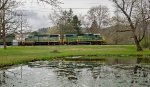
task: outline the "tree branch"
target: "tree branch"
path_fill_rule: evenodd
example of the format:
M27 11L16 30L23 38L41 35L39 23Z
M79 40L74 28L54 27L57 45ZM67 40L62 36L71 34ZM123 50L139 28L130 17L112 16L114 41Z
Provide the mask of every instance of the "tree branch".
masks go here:
M1 1L2 7L1 5L0 10L4 9L6 4L7 4L9 0L7 0L4 2Z
M132 14L133 6L136 1L137 0L132 0L130 11L129 15L131 18Z

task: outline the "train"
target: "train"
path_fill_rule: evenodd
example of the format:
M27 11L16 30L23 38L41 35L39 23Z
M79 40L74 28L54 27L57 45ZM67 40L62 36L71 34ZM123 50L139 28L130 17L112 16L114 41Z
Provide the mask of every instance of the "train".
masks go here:
M21 44L24 45L77 45L82 44L97 45L101 45L106 43L104 37L99 34L79 34L81 35L73 34L64 34L62 37L60 34L57 34L53 35L31 35L24 39L26 40Z
M17 42L20 43L17 45L26 46L30 46L45 45L82 45L80 44L89 45L101 45L106 44L106 42L104 38L101 34L91 34L87 33L85 34L79 34L81 35L73 34L66 34L62 35L58 34L48 35L49 34L37 35L28 35L25 39L25 40L21 42ZM7 44L12 45L9 43L13 42L9 40L8 42L7 40ZM1 41L0 43L2 43Z

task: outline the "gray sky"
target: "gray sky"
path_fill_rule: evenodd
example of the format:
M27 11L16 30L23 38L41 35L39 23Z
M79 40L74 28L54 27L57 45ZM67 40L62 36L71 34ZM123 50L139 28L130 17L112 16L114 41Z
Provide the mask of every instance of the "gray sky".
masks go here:
M44 3L39 3L38 5L37 1L39 0L18 0L16 1L23 2L24 2L24 5L18 7L17 9L22 10L24 10L26 14L26 18L29 20L29 24L32 26L33 30L37 30L37 29L45 27L49 27L52 26L51 22L48 17L48 15L52 12L52 8L51 6ZM73 9L75 15L76 14L80 14L85 15L89 9L90 8L94 6L103 5L107 6L109 9L112 15L113 9L113 5L110 0L58 0L60 1L64 3L65 4L60 4L61 7L64 8L76 8L78 9L75 9ZM81 8L83 9L79 9L78 8Z

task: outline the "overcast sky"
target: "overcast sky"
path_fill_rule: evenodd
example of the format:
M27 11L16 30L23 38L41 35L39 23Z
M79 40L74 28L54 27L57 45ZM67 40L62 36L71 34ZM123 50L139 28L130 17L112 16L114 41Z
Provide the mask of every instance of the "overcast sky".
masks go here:
M33 30L37 30L37 29L45 27L49 27L52 26L51 22L48 17L48 15L52 12L52 8L51 6L44 3L37 3L38 0L17 0L17 1L25 3L23 5L18 7L17 9L22 10L26 13L26 17L28 20L30 25L32 26ZM113 5L110 0L58 0L60 1L64 3L65 4L60 4L61 7L66 9L67 8L73 8L74 15L75 14L79 15L80 14L85 15L89 9L90 8L94 6L103 5L107 6L109 9L112 15L113 9Z

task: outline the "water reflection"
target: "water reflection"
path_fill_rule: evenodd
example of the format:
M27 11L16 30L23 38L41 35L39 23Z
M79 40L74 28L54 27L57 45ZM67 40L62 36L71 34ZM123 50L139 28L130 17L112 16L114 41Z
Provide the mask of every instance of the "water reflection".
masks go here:
M43 61L31 62L27 65L12 68L3 70L0 71L0 87L150 87L150 67L149 62L150 64L150 59L144 59L140 58L134 59L114 59L108 58L110 59L99 59L87 61L83 60L75 59L75 61L67 60L68 61L63 60L55 61L47 62L49 61Z
M5 80L6 76L5 71L2 71L0 77L0 87L1 85L6 83Z

